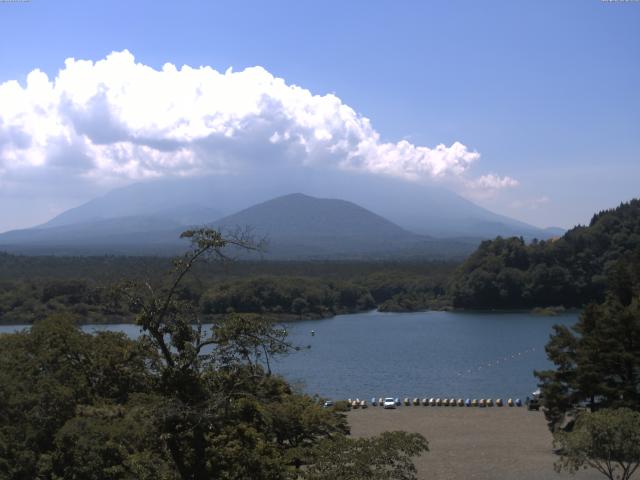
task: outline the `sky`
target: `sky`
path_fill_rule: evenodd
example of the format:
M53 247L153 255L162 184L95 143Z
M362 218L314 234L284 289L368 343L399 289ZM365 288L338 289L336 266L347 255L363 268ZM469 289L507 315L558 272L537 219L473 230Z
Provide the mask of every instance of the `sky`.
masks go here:
M227 1L136 1L86 2L33 0L0 4L0 231L35 225L118 186L156 178L210 174L231 175L260 169L266 176L286 174L287 168L309 168L309 172L338 171L359 172L412 182L442 185L493 211L536 225L568 227L589 221L593 213L640 195L640 2L588 0L488 1Z

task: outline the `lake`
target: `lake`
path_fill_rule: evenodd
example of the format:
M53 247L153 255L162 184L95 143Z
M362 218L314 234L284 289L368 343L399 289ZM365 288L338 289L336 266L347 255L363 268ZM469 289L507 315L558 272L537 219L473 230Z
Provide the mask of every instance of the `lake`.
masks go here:
M278 359L273 366L274 370L311 393L334 399L353 398L369 399L374 396L419 397L524 398L536 389L536 380L532 373L534 369L550 368L544 349L554 324L572 325L577 321L578 313L568 313L554 317L539 316L528 313L446 312L383 313L373 312L338 316L327 319L286 323L290 339L296 346L312 346ZM134 338L140 333L135 325L85 325L84 331L121 330ZM0 332L8 332L23 328L19 326L0 326Z

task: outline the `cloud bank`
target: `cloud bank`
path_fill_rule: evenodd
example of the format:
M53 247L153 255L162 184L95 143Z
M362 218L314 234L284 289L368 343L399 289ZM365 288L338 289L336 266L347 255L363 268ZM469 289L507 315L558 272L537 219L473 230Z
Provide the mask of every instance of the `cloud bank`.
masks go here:
M160 71L137 62L127 50L113 53L98 62L69 59L53 80L37 69L29 73L24 87L14 80L0 84L0 190L3 178L12 182L55 174L104 184L166 176L195 175L205 173L240 173L248 170L306 166L365 172L414 180L461 179L480 156L459 142L432 147L415 145L407 141L383 142L367 118L359 114L333 94L314 95L307 89L289 84L258 66L235 73L230 69L223 73L208 67L195 68L165 64ZM512 178L490 175L462 182L472 182L474 188L503 188L518 185Z

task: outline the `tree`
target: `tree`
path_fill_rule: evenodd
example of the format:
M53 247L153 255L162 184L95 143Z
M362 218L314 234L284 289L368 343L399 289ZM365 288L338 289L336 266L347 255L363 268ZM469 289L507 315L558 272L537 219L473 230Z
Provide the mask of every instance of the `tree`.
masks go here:
M560 326L554 327L554 333L546 347L548 357L556 366L555 370L535 372L540 381L546 409L546 415L552 430L556 430L562 423L567 413L574 413L582 405L587 404L592 412L601 408L615 408L626 407L640 411L640 251L618 263L609 280L610 288L604 303L590 305L583 311L577 324L571 328Z
M96 404L119 405L120 410L128 408L133 397L150 392L154 382L146 367L154 361L155 354L140 343L113 332L105 332L92 335L81 332L71 316L53 316L34 325L31 330L9 335L0 335L0 452L0 478L17 479L50 478L61 466L58 462L62 458L54 453L58 450L58 436L68 423L81 414L82 407Z
M143 333L137 341L115 333L86 334L79 329L74 318L57 316L35 323L30 331L0 336L0 477L13 480L71 478L99 480L159 479L168 480L208 480L212 478L270 480L301 479L324 459L323 451L341 451L332 444L350 447L355 455L367 455L367 462L358 460L365 478L413 478L411 458L421 453L422 436L391 435L353 443L347 441L348 427L343 413L337 409L323 409L321 399L293 391L286 380L272 373L270 357L296 351L286 338L286 331L264 315L226 315L205 326L195 297L182 289L183 281L198 262L210 256L225 261L224 248L257 248L247 237L223 237L219 232L204 229L185 232L183 236L192 240L192 249L174 262L174 267L164 284L127 284L123 289ZM354 472L353 457L339 455L335 461L345 462L344 470ZM384 476L391 472L403 472L403 476Z
M323 441L315 453L317 458L305 472L303 478L309 480L408 480L415 479L416 470L411 458L429 450L428 443L420 434L397 431L395 432L386 432L377 437L369 439L353 439L342 437L338 439Z
M604 302L606 286L605 279L612 273L611 269L617 261L632 253L640 243L640 199L635 199L616 208L595 215L588 226L578 226L565 233L561 238L525 244L521 238L497 238L491 241L484 241L473 254L468 257L456 271L450 283L450 289L453 306L465 308L525 308L561 305L568 307L582 307L590 302Z
M629 480L640 465L640 413L624 408L620 409L604 409L594 413L586 412L579 415L571 432L559 432L554 435L554 443L560 447L561 457L555 466L557 471L566 470L573 473L582 468L592 467L611 480Z

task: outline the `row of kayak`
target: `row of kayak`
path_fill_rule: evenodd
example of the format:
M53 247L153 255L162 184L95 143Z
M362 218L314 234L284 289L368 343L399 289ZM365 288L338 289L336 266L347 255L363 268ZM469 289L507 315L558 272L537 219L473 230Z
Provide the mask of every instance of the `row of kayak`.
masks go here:
M492 407L494 406L501 407L505 405L512 407L521 407L523 404L520 398L513 399L509 398L505 402L500 398L494 400L490 398L483 399L441 398L416 398L410 399L405 397L403 401L397 398L371 398L371 406L381 406L385 408L393 408L401 406L447 406L470 407ZM354 399L356 400L349 399L348 402L352 408L366 408L368 404L367 400Z

